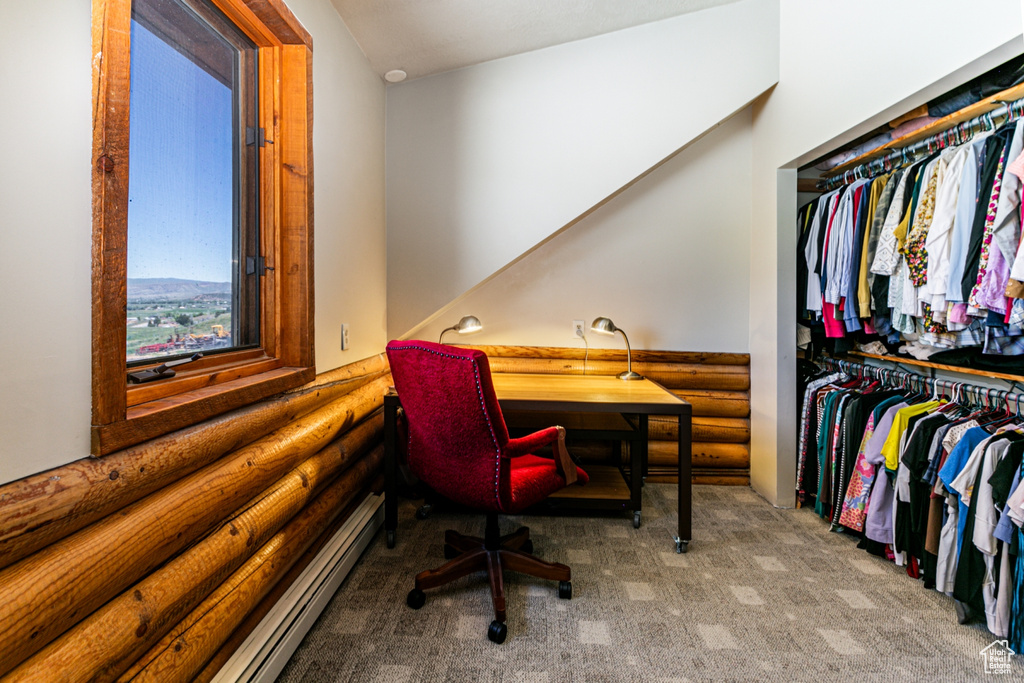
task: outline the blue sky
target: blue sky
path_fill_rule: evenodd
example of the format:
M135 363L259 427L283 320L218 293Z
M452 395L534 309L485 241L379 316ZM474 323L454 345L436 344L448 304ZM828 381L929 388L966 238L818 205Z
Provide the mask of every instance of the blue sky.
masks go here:
M133 20L131 38L130 162L128 223L129 227L127 278L153 278L168 277L225 283L232 280L232 91Z

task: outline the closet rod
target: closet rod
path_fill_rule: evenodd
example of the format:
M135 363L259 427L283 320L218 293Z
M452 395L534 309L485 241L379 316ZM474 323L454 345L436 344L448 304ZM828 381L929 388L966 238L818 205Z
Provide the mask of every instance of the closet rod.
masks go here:
M980 130L993 130L997 124L996 119L1003 117L998 123L1014 120L1024 115L1024 98L1007 103L1003 103L995 109L970 119L944 131L929 136L915 143L895 150L879 158L862 163L840 174L824 178L818 181L818 188L826 190L831 190L841 185L850 183L861 178L868 178L907 165L915 160L915 155L924 150L930 152L940 150L950 145L963 144L976 135L975 126L981 126Z
M1022 395L1004 390L982 387L967 383L928 377L895 369L868 365L854 361L836 359L825 356L816 361L832 370L862 377L866 376L876 379L889 386L923 387L930 391L940 388L950 389L954 396L966 394L974 398L976 403L986 402L992 406L998 401L1005 401L1008 409L1012 400L1015 409L1019 414Z

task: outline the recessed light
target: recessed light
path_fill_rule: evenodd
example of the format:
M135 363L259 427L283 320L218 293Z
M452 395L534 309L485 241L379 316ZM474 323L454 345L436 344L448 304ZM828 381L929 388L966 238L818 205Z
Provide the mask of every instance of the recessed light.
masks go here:
M404 70L398 69L388 71L384 75L384 79L390 83L398 83L404 81L408 75Z

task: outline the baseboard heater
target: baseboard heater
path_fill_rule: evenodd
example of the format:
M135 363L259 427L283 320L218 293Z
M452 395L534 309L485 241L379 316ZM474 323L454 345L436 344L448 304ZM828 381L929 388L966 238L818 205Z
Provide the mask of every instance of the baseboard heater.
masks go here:
M253 683L274 681L283 669L306 634L319 616L383 522L383 495L370 494L360 505L232 656L213 679L214 683Z

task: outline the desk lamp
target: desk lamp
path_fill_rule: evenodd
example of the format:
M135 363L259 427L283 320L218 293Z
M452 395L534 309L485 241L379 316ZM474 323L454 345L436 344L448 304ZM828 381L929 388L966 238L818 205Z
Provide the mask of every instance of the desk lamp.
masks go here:
M623 380L639 380L644 378L631 370L631 352L629 342L625 332L620 328L616 327L614 323L607 317L598 317L592 323L591 330L601 334L612 335L616 332L621 333L625 340L627 348L627 371L620 373L617 377Z
M469 334L477 332L482 329L482 324L478 318L472 315L468 315L461 318L459 322L455 325L447 328L441 332L438 343L443 343L442 341L445 334L450 331L455 331L461 334Z

